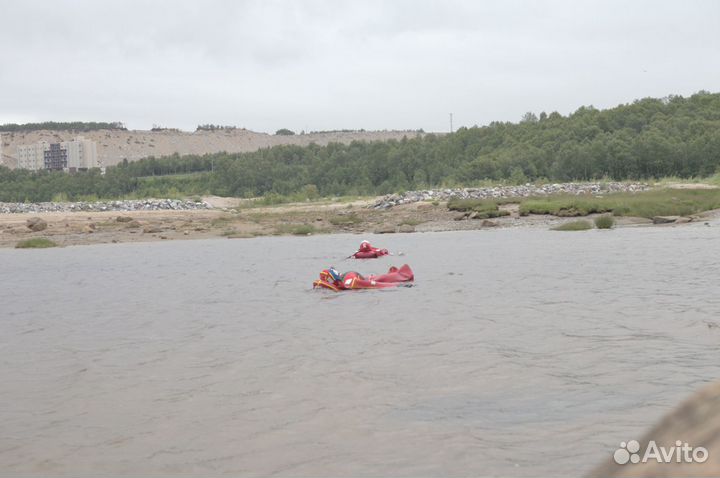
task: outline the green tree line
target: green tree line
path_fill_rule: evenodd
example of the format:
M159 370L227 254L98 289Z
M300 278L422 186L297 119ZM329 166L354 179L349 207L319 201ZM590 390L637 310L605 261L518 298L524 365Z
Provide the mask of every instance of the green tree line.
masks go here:
M42 130L58 130L81 131L106 130L127 130L122 122L50 122L46 122L19 124L11 123L0 125L0 132L20 132Z
M105 176L92 172L70 175L54 173L0 170L0 201L47 200L57 193L67 194L70 198L85 195L105 197L208 193L246 197L269 195L295 195L310 191L321 195L378 194L428 187L463 185L470 186L484 180L522 182L532 180L565 181L610 178L615 180L652 178L666 176L693 177L714 175L720 165L720 94L700 92L689 97L673 96L659 99L647 98L606 110L585 106L566 116L556 113L527 113L518 123L496 122L480 127L462 128L448 135L420 134L395 141L300 146L284 145L247 153L149 158L109 168Z

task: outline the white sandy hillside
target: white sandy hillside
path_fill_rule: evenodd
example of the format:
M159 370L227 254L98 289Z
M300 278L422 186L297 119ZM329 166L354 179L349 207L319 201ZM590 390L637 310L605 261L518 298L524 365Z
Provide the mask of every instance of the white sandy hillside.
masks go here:
M131 162L148 156L163 156L178 153L182 155L214 153L224 151L233 153L254 151L263 148L284 144L307 145L313 142L322 145L332 142L348 143L355 140L370 141L382 141L414 137L418 133L411 131L333 132L286 136L253 132L244 129L188 132L176 131L140 131L101 130L85 132L55 131L48 130L8 133L2 133L3 154L15 157L18 145L30 144L40 141L57 142L71 140L78 135L96 141L98 153L105 165L114 165L126 158ZM13 167L15 163L5 158L6 165Z

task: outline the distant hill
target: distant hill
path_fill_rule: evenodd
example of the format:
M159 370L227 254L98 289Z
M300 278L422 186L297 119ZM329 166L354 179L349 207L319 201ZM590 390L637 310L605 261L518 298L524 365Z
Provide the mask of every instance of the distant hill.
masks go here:
M6 156L16 156L17 146L34 143L39 141L58 142L70 140L79 135L97 142L98 154L106 166L118 164L125 159L132 161L151 156L160 157L174 154L187 155L200 155L220 152L237 153L248 152L279 145L296 145L305 146L313 143L324 145L333 142L348 144L353 141L384 141L392 139L412 138L418 134L414 131L343 131L288 135L273 135L255 132L244 129L213 129L185 132L173 129L159 129L150 131L114 129L92 130L61 130L24 130L0 131L2 136L4 161L6 166L15 167L14 161Z

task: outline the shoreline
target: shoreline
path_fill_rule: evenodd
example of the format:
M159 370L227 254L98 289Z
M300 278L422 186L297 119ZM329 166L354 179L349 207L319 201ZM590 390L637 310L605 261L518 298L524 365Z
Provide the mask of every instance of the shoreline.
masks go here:
M21 241L36 238L47 238L62 246L117 243L152 242L165 240L224 239L237 239L281 235L414 233L511 228L536 228L549 229L564 223L580 219L593 219L597 214L580 217L561 217L550 215L520 215L517 204L501 205L510 215L491 219L471 219L448 209L445 202L417 202L380 209L372 208L377 198L340 202L297 203L263 207L239 208L232 206L242 201L231 198L206 198L210 208L187 210L150 210L4 213L0 215L0 247L13 248ZM616 227L665 227L710 220L720 217L720 210L710 210L677 223L655 224L650 219L634 217L616 217ZM32 231L28 221L36 218L46 223L41 230Z

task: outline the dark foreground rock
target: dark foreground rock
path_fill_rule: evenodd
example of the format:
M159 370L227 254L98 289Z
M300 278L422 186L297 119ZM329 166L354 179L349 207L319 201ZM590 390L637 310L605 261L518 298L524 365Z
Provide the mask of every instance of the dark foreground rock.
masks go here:
M640 446L638 452L640 462L634 463L617 464L610 454L603 464L590 473L590 478L611 477L720 477L720 381L706 387L692 396L664 418L644 436L638 440ZM676 461L674 456L670 462L660 462L651 459L643 464L642 459L651 440L659 447L663 447L668 451L679 440L693 448L702 447L707 450L707 459L703 463Z

